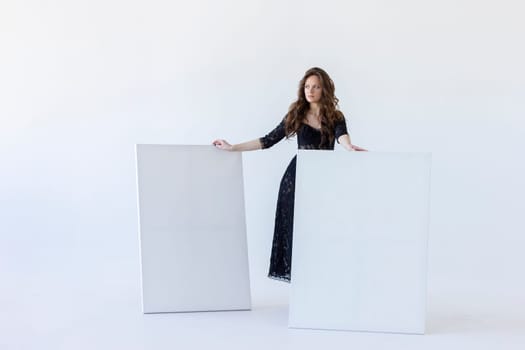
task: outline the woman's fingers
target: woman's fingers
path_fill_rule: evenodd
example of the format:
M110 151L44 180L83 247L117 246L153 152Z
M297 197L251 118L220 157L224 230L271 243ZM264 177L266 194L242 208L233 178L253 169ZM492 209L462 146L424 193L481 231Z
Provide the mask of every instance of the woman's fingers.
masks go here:
M227 141L220 139L213 141L212 145L213 144L216 147L220 149L227 150L231 148L231 146Z
M354 145L353 144L353 149L357 151L369 151L361 147Z

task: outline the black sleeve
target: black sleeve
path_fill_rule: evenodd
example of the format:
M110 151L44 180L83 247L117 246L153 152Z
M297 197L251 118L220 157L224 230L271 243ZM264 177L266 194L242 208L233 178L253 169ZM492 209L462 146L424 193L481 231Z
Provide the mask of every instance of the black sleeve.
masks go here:
M285 125L286 115L281 122L271 131L263 137L259 138L262 148L263 149L270 148L281 140L286 136L285 129Z
M338 138L343 135L348 134L346 122L344 116L343 119L335 124L335 138L338 143L339 143Z

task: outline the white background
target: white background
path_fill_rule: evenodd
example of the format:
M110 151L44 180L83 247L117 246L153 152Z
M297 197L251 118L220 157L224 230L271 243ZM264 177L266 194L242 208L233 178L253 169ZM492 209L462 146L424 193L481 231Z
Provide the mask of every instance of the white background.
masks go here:
M524 148L525 48L524 5L519 0L481 1L466 0L420 1L162 1L82 0L72 1L2 0L0 7L0 239L0 322L3 334L25 334L28 340L47 334L62 335L66 330L100 318L100 310L140 313L138 243L134 143L208 144L218 136L236 143L262 136L277 124L296 95L297 85L305 70L318 65L331 74L354 143L374 151L424 151L433 153L429 270L429 327L455 319L459 328L477 319L483 329L506 329L500 324L524 324L525 307L523 202L525 170L522 153ZM294 139L270 150L243 154L253 306L287 303L288 285L266 278L279 180L296 148ZM15 345L14 336L0 340Z

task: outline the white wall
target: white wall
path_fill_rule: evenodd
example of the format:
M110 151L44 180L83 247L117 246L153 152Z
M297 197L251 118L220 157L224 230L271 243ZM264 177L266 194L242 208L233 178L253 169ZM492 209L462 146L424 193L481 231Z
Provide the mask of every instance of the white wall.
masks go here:
M432 295L487 292L488 297L517 297L525 292L522 276L524 235L522 215L525 171L521 154L525 146L524 134L525 62L523 4L519 1L350 1L161 1L83 0L71 1L3 0L0 6L0 275L5 284L0 295L15 310L29 309L39 303L52 309L53 301L80 307L90 293L103 293L99 285L123 289L122 298L139 306L139 278L134 143L207 144L219 136L235 143L262 136L277 124L295 97L297 85L306 68L320 65L332 76L354 143L374 151L432 151L433 155L429 290ZM249 247L254 303L286 300L288 286L266 278L272 238L276 196L281 175L295 151L294 140L267 151L244 154Z

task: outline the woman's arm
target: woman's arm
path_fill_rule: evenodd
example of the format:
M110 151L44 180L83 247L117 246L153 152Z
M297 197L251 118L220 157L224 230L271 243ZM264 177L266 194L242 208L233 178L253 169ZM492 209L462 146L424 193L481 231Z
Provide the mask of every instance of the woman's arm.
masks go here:
M237 151L241 152L246 151L258 150L262 148L262 146L259 138L253 140L238 144L231 145L225 140L220 139L218 140L213 141L213 145L220 149L230 151Z
M279 124L271 131L263 137L258 138L253 140L238 144L230 145L227 141L220 139L213 141L213 145L220 149L230 151L249 151L262 149L269 148L281 140L286 136L285 129L285 125L286 115Z
M338 121L335 126L335 136L337 140L337 142L341 144L346 150L351 151L367 151L367 150L358 146L354 145L352 145L348 132L345 119L343 115L341 119L341 120Z
M367 150L358 146L352 144L350 138L351 137L347 134L343 134L345 135L341 135L338 139L338 142L346 149L349 151L367 151Z
M341 135L338 139L338 143L340 143L343 147L349 151L354 151L354 150L351 143L350 136L347 134L343 134L345 135Z

